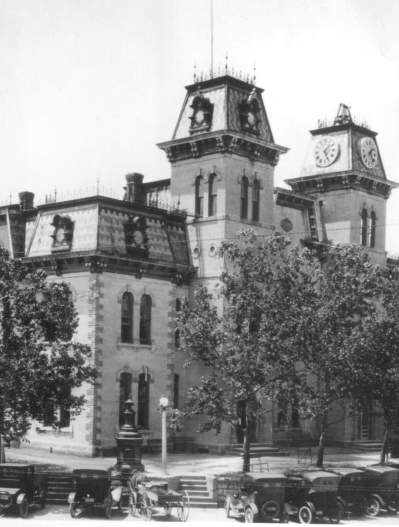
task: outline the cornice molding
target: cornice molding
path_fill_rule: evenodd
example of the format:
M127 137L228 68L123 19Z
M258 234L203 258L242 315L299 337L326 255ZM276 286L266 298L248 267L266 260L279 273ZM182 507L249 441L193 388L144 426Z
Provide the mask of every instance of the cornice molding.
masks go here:
M164 142L157 145L160 149L164 150L170 162L172 163L189 159L201 157L207 155L226 153L233 154L248 158L252 161L257 161L274 166L278 163L280 154L288 152L288 148L261 140L244 133L223 131L221 132L204 133L199 136L188 137L181 139Z

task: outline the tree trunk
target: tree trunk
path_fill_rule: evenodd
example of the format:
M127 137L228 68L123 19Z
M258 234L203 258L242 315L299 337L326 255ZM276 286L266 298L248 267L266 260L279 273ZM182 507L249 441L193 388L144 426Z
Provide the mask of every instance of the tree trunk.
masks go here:
M318 468L323 468L324 457L325 441L325 435L327 423L327 413L324 413L322 418L318 449L317 454L317 460L316 464Z
M380 464L383 465L386 463L388 456L388 452L390 440L390 427L386 419L385 421L385 429L383 441L381 450L380 455Z
M245 428L243 430L244 435L243 440L243 472L250 472L250 432L248 424L248 420L247 420Z

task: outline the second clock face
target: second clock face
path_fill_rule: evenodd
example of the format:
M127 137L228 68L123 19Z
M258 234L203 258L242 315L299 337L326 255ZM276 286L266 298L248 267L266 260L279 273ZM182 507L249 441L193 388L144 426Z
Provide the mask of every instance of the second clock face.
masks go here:
M372 138L368 137L363 137L360 141L360 153L363 164L368 168L373 168L377 164L378 156L377 148L376 144Z
M316 165L322 167L326 167L334 163L338 156L339 152L339 144L331 137L324 137L317 142L314 151L314 156Z

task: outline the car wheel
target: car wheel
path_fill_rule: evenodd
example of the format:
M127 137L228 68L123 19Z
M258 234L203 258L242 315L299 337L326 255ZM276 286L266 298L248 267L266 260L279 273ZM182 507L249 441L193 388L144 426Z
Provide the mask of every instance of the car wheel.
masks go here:
M313 513L311 509L308 505L304 505L299 508L298 515L299 524L300 523L305 524L309 524L313 522Z
M137 510L137 501L136 494L133 492L130 497L129 503L129 507L131 516L136 516Z
M70 514L72 518L77 518L82 512L82 510L77 503L71 503L70 506Z
M370 497L368 500L366 508L366 515L373 517L378 516L379 512L380 514L381 506L379 500L375 497Z
M20 503L18 505L18 513L20 517L25 518L28 516L29 510L29 503L26 497L24 497Z
M251 507L247 507L244 512L244 519L245 523L254 523L255 519L255 515L254 512Z
M109 493L105 498L104 503L104 514L107 519L110 519L112 516L112 497Z
M393 498L390 498L387 504L387 508L390 513L396 514L398 511L398 499L395 497L391 497Z
M227 518L231 518L231 501L228 497L225 502L225 507L224 505L226 516Z

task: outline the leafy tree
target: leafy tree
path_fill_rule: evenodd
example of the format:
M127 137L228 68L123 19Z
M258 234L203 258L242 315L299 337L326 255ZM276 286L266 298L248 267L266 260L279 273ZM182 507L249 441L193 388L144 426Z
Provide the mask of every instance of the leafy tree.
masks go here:
M399 399L398 395L399 377L399 283L389 269L385 269L381 279L376 314L368 320L367 327L362 331L357 330L353 332L347 346L348 352L347 357L352 385L352 397L361 407L372 408L376 406L382 411L385 430L380 459L381 464L385 462L392 439L392 434L399 431Z
M221 285L219 297L215 298L204 286L198 289L190 306L187 301L179 317L179 326L181 338L180 347L188 356L187 366L193 361L198 361L208 369L197 385L189 390L186 406L186 415L204 415L200 431L215 429L219 433L224 422L241 427L244 440L243 470L248 472L250 464L250 427L265 411L264 400L272 401L292 389L295 377L291 348L293 336L303 313L307 313L312 299L314 277L317 273L317 267L308 253L289 248L289 240L281 236L259 238L251 231L246 231L235 240L223 242L220 255L225 258L226 270L220 278Z
M365 396L377 398L377 383L365 383L368 372L368 365L363 361L367 351L377 357L380 353L371 335L376 328L375 321L380 310L381 294L385 293L383 287L385 271L380 267L371 263L366 252L359 247L350 245L326 246L318 256L321 264L321 269L317 276L312 302L313 306L309 317L302 317L298 325L293 348L296 360L303 366L303 375L299 376L300 381L296 388L300 411L303 416L315 418L319 426L320 435L317 465L322 467L326 432L329 425L329 415L334 404L353 399L357 401ZM379 372L382 380L384 374L379 367ZM387 372L388 363L382 368ZM362 379L363 385L358 383Z
M78 321L67 283L48 283L44 271L30 271L20 260L10 260L4 249L0 253L0 432L11 437L22 437L28 429L32 419L42 420L51 418L56 426L56 415L49 415L48 408L57 406L78 413L85 401L84 396L73 394L71 389L79 387L85 382L94 382L95 370L90 361L91 352L88 347L72 340Z

